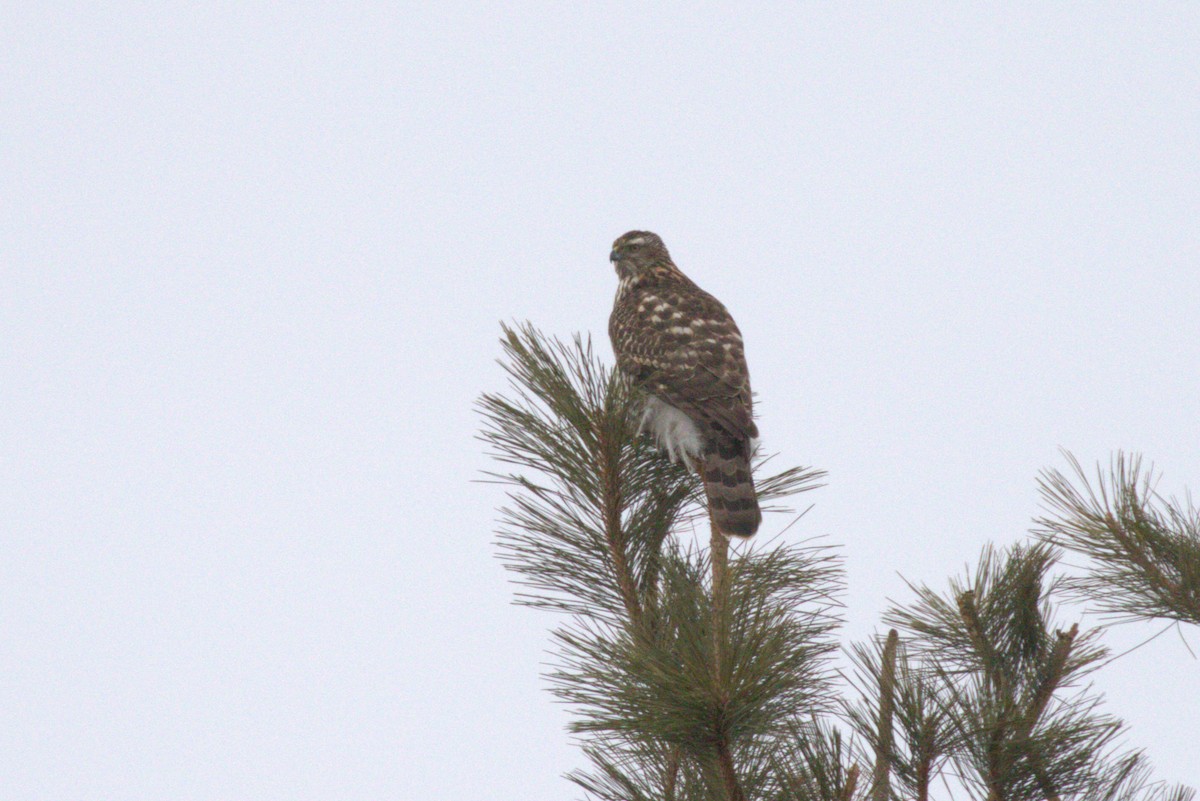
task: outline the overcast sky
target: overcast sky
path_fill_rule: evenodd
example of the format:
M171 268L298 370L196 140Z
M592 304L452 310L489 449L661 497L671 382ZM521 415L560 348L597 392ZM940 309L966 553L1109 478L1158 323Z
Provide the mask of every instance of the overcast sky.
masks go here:
M472 400L500 387L498 321L529 319L550 334L592 333L609 359L605 328L616 279L606 259L612 239L633 227L658 231L685 272L729 306L745 335L765 447L783 461L828 469L829 483L787 540L823 536L845 547L847 637L869 636L889 598L911 598L901 577L941 587L987 544L1019 541L1039 511L1034 479L1067 448L1090 465L1126 448L1156 462L1167 494L1200 489L1200 9L1192 3L986 4L491 4L12 3L0 10L0 710L0 794L6 799L399 799L531 801L579 797L560 774L583 763L542 680L553 618L516 607L491 543L500 490L470 481L485 467ZM1200 664L1172 631L1107 668L1095 680L1165 779L1200 784ZM1159 630L1131 625L1108 638L1119 651ZM788 520L770 516L760 536L773 536Z

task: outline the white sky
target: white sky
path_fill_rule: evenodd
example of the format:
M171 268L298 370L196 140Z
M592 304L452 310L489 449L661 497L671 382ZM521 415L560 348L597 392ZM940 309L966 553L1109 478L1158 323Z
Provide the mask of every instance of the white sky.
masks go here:
M1164 472L1163 491L1200 490L1200 6L1186 3L705 5L497 4L102 4L8 3L0 13L0 544L0 786L6 799L558 799L579 796L559 775L582 763L541 680L552 618L516 607L490 542L498 489L470 482L484 466L472 400L500 386L498 320L530 319L551 334L592 331L607 354L605 327L616 280L606 259L611 239L633 227L660 232L683 269L729 305L745 334L765 445L784 460L829 469L830 483L789 539L823 535L846 546L848 636L868 635L889 598L910 598L900 576L941 587L989 542L1014 542L1038 512L1034 477L1066 448L1090 464L1120 448L1142 452ZM1199 665L1173 633L1109 666L1096 680L1166 779L1200 784ZM1130 626L1109 639L1120 650L1157 630Z

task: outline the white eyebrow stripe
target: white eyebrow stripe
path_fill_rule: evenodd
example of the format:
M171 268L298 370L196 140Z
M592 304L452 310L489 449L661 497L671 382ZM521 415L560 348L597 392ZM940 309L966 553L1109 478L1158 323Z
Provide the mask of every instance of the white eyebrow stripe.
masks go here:
M634 245L639 245L645 243L645 237L635 237L627 242L627 244Z

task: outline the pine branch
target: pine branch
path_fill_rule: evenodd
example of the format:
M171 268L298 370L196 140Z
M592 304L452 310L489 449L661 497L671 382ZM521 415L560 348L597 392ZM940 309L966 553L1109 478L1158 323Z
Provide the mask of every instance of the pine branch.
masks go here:
M840 733L836 729L817 719L792 724L790 736L776 744L773 750L762 759L767 768L761 771L770 780L755 785L758 789L757 797L774 801L848 801L857 797L859 766L852 761Z
M745 801L745 796L741 789L733 759L728 743L720 739L715 745L716 757L719 770L727 801Z
M502 561L530 591L517 596L520 603L624 625L640 625L644 598L655 590L660 546L693 494L692 480L684 469L658 457L650 443L634 434L635 403L623 383L597 361L590 344L577 337L571 345L549 340L528 325L516 329L505 328L503 367L510 376L511 394L484 394L478 404L486 424L481 437L499 462L521 468L522 473L488 474L515 489L509 496L512 505L503 508L498 542Z
M527 325L505 330L503 366L511 380L508 394L484 394L479 404L485 423L482 437L497 460L515 471L489 474L510 488L498 538L501 558L523 586L518 602L571 615L553 634L559 662L549 677L553 692L577 712L571 730L585 737L593 770L570 777L595 798L746 801L779 785L766 757L795 732L794 721L829 709L832 690L829 666L841 567L827 548L749 544L731 559L726 538L714 529L710 551L684 545L672 534L704 515L701 482L683 467L670 463L636 427L641 400L594 356L590 343L578 337L570 344L550 340ZM756 480L762 506L816 486L821 472L794 467Z
M672 747L668 761L664 783L664 797L665 801L675 801L676 797L675 789L677 784L680 770L682 755L679 747Z
M876 725L877 737L871 796L873 801L887 801L889 796L892 755L894 750L893 733L893 723L895 708L896 661L899 638L897 630L893 629L889 632L882 654L878 683L879 711Z
M1081 465L1071 454L1064 452L1078 486L1057 470L1044 471L1038 481L1043 503L1053 516L1038 519L1042 539L1090 558L1091 573L1070 583L1069 588L1101 613L1119 620L1158 618L1200 624L1200 512L1189 502L1183 504L1162 498L1153 489L1153 467L1143 468L1141 457L1116 453L1106 477L1097 466L1096 487L1092 486Z
M857 703L844 702L846 717L874 754L875 776L879 775L881 762L885 762L889 772L899 783L898 796L928 801L931 785L942 765L953 751L956 743L938 696L936 671L932 665L919 661L914 663L902 641L896 636L894 652L890 647L893 629L884 641L873 643L871 647L856 645L851 648L850 655L856 669L851 681L860 696ZM890 686L892 701L885 704L885 693ZM899 731L899 737L894 736L889 724ZM878 779L873 779L873 787L878 788Z
M728 564L726 575L727 612L714 617L711 583L706 580L712 567L703 553L671 547L664 558L662 602L658 610L659 636L644 642L623 634L580 625L555 632L565 660L551 676L556 693L582 713L572 728L581 732L613 732L626 737L653 736L678 745L701 760L709 758L718 742L734 743L757 733L777 732L792 717L828 707L830 687L825 659L835 646L826 638L838 621L826 607L826 597L839 577L828 556L793 547L743 555Z
M950 735L942 738L961 778L982 797L1014 801L1044 801L1111 790L1116 779L1105 772L1117 760L1111 750L1123 727L1117 720L1097 712L1098 699L1084 689L1067 694L1105 654L1095 643L1096 631L1080 632L1078 625L1055 629L1056 611L1050 600L1057 583L1047 576L1056 556L1048 546L1016 547L1004 555L986 548L972 581L951 580L949 598L926 588L916 588L918 601L908 608L893 606L886 618L915 637L909 644L916 647L928 669L925 678Z
M729 543L716 524L709 505L710 527L711 598L713 679L716 686L719 701L723 706L729 703L727 684L724 639L729 624L725 619L728 610L728 589L726 579ZM746 801L740 785L727 734L722 728L718 728L713 746L717 764L725 792L726 801Z

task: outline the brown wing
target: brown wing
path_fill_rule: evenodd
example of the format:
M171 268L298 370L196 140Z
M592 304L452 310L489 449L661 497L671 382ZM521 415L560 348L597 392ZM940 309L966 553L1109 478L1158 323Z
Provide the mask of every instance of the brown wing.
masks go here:
M618 303L610 320L610 332L620 368L640 387L658 396L703 424L742 444L758 435L753 421L749 379L740 332L723 304L690 282L651 287Z

